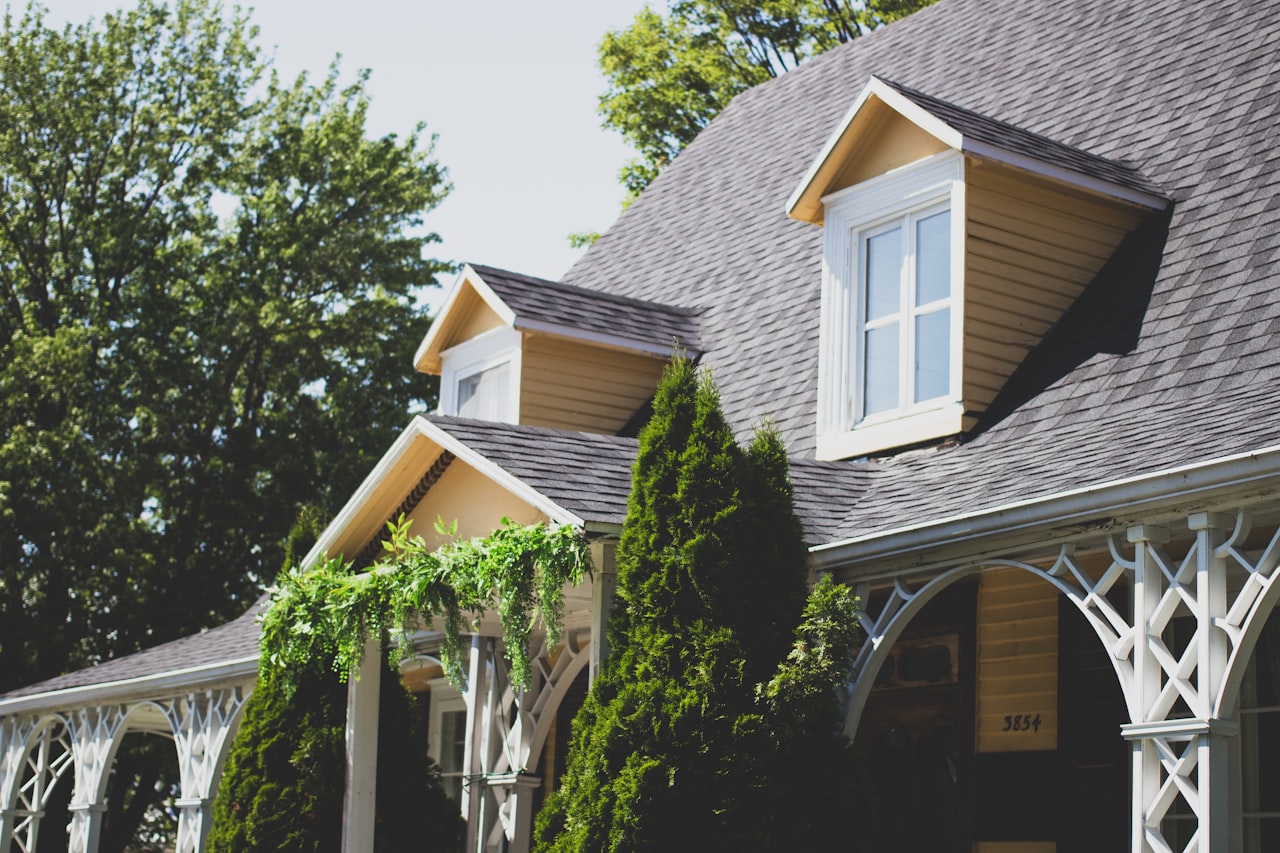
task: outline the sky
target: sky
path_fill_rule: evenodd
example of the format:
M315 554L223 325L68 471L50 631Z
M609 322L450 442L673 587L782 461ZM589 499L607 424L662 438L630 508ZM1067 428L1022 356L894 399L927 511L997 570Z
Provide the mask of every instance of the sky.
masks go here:
M644 0L488 0L483 3L459 0L259 0L251 17L260 28L260 45L275 56L275 65L287 80L302 71L322 77L336 54L341 54L342 80L353 80L358 69L369 68L370 132L407 134L421 120L437 135L436 154L455 186L449 197L425 218L425 226L442 237L430 255L455 262L477 262L557 280L582 252L568 247L569 232L604 231L620 211L624 193L617 180L618 170L633 154L617 134L601 128L596 104L606 85L596 66L596 47L606 30L625 26L644 5ZM84 20L132 4L132 0L43 0L51 22Z

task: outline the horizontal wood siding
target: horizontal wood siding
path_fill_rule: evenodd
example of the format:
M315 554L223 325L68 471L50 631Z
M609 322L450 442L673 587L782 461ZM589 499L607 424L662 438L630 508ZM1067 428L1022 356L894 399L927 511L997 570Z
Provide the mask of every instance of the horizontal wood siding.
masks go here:
M652 397L665 360L542 335L525 335L522 359L520 422L527 425L611 434L618 432Z
M970 160L966 167L965 334L963 393L968 412L983 412L1029 351L1038 343L1097 274L1128 231L1137 224L1141 213L1132 207L1064 187L997 165Z
M1058 594L1055 587L1020 569L1004 569L983 573L978 592L976 708L976 752L1038 751L1051 750L1057 747L1058 669Z

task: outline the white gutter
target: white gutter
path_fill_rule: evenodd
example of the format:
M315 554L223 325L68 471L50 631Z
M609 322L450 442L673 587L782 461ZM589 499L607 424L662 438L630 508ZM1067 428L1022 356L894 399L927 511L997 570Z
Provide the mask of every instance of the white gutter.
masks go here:
M929 549L957 546L998 536L1003 537L1051 525L1057 527L1112 514L1130 515L1215 491L1225 491L1276 480L1280 486L1280 445L1268 448L1066 491L1045 497L1018 501L994 508L811 547L811 561L817 570L832 570L872 560L881 560Z
M53 710L93 705L120 699L141 699L172 695L194 687L204 688L215 682L256 678L259 655L251 656L156 674L57 690L0 700L0 717L36 710Z

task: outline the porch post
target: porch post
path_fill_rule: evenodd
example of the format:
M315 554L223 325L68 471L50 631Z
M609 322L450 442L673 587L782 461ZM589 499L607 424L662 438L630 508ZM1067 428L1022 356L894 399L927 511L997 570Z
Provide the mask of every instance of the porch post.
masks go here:
M343 807L342 853L372 853L374 844L377 768L378 724L382 665L380 638L372 637L366 642L363 658L358 668L349 676L346 730L346 782Z
M1232 649L1229 636L1218 627L1227 615L1229 608L1225 560L1218 550L1235 526L1235 519L1227 515L1201 512L1190 515L1188 525L1197 535L1197 682L1199 705L1195 715L1209 723L1209 728L1198 738L1197 787L1200 799L1200 848L1211 851L1226 850L1233 834L1230 830L1229 764L1230 736L1238 733L1238 723L1213 719Z
M591 645L589 653L589 681L593 685L609 652L607 628L615 600L617 584L615 557L616 547L614 543L600 542L592 545L592 555L595 568L592 585Z
M1135 547L1134 594L1134 682L1139 718L1132 721L1134 725L1147 724L1149 711L1159 695L1161 686L1161 668L1150 647L1152 618L1160 605L1164 588L1161 570L1150 551L1167 541L1169 537L1167 529L1141 524L1128 530L1128 539ZM1147 840L1148 831L1153 830L1159 836L1159 817L1155 817L1152 827L1152 802L1158 797L1161 786L1161 763L1153 735L1144 729L1140 736L1135 732L1125 732L1131 742L1132 756L1132 832L1130 849L1134 852L1151 850ZM1159 808L1159 816L1163 816L1164 810Z

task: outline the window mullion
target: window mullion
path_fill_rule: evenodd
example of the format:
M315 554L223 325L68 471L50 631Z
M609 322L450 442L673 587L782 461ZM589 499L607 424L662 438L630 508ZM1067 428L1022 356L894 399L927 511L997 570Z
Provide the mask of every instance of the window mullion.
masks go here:
M909 214L902 219L904 255L902 269L901 312L902 324L900 338L900 407L905 409L912 405L914 398L913 378L914 374L914 339L915 313L914 309L915 249L914 217Z

